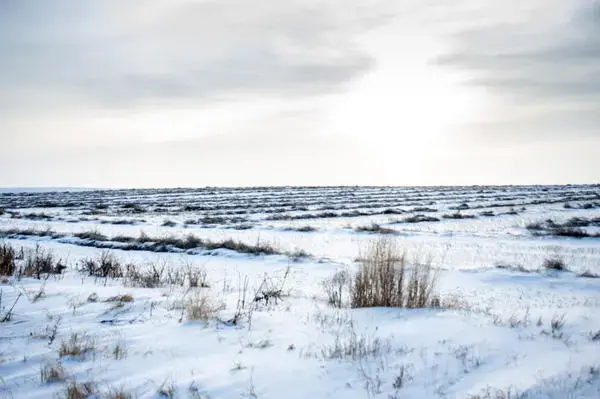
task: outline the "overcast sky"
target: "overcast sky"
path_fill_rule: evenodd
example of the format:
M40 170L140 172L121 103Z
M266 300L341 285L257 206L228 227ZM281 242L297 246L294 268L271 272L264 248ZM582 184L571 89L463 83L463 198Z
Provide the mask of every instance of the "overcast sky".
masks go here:
M174 187L181 186L318 185L388 185L566 183L600 182L600 2L596 0L257 0L37 0L0 0L0 186Z

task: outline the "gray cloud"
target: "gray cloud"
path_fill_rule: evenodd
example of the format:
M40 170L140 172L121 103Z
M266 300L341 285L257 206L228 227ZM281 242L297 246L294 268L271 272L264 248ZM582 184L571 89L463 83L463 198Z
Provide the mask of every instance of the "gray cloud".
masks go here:
M297 96L338 91L345 83L363 74L373 66L373 60L352 42L356 35L384 21L386 15L366 11L355 5L336 1L311 7L300 2L282 2L271 0L257 4L239 0L188 2L173 1L133 2L111 0L38 2L10 0L0 4L0 52L4 55L0 67L0 86L3 90L2 105L9 106L13 103L34 101L52 103L77 100L111 106L133 105L145 101L180 99L202 100L241 95Z
M104 185L303 184L400 184L558 182L597 180L600 115L600 0L460 1L451 4L437 0L266 0L252 3L245 0L58 0L52 1L0 0L0 137L6 153L0 160L0 184ZM415 141L428 151L413 151L410 157L391 155L394 147Z
M538 107L543 104L553 107L560 103L568 103L600 111L600 27L600 3L580 0L571 2L572 7L567 15L563 15L548 24L536 19L539 13L534 10L529 19L516 22L482 26L461 32L453 37L452 51L436 60L437 64L466 70L471 77L467 83L489 89L495 93L520 101L519 106L534 104ZM552 4L544 4L539 7L552 7Z

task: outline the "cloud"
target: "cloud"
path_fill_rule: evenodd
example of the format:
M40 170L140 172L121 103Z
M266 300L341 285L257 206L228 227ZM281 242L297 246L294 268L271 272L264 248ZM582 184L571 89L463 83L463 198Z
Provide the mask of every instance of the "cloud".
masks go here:
M368 10L352 2L333 1L319 4L310 2L267 0L259 4L242 0L199 1L165 0L142 2L128 2L113 0L34 2L10 0L0 4L0 50L4 56L0 67L0 85L4 93L1 103L6 107L14 103L40 102L44 105L60 102L88 102L106 107L131 106L155 101L190 100L197 102L243 96L304 96L339 91L343 85L368 71L375 61L354 42L356 36L385 20L385 14Z
M137 185L327 184L376 184L566 182L571 178L593 180L600 161L590 149L600 147L600 0L458 1L450 3L434 0L266 0L252 3L245 0L58 0L50 2L0 0L0 137L6 153L0 162L0 184Z
M488 89L492 92L528 103L555 105L559 103L574 102L585 103L600 110L600 60L600 3L585 0L543 3L516 21L485 25L463 31L453 36L451 51L435 60L438 64L468 71L470 77L467 83Z

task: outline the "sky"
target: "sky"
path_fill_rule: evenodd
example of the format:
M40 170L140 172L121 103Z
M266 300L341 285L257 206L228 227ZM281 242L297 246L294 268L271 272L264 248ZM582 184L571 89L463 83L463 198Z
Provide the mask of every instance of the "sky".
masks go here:
M245 0L0 0L0 186L139 187L259 186L280 185L432 185L600 183L600 0L262 0L256 3Z

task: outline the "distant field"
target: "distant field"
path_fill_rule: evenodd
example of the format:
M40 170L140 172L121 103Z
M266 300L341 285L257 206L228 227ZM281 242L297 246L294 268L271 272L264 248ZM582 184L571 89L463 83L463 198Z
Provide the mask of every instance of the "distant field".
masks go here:
M600 397L600 185L573 185L565 186L211 188L154 190L0 191L0 290L0 397L47 398L89 385L88 397L108 397L118 391L135 397L256 398L495 398ZM393 265L392 270L432 270L423 280L432 284L431 300L416 307L401 301L354 306L362 268L383 262ZM385 261L372 263L375 243L391 245ZM84 353L60 353L69 343L85 347ZM53 380L39 376L46 366L62 375Z

